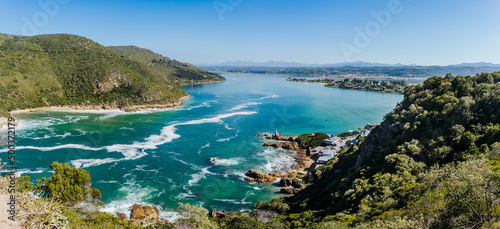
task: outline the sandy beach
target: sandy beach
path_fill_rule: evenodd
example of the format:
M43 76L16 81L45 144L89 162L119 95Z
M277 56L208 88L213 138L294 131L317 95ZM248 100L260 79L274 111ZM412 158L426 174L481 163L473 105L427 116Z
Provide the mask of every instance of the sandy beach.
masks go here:
M177 107L182 105L184 100L190 97L189 94L188 96L182 97L179 101L168 104L154 104L136 105L123 107L115 106L101 106L97 105L83 106L54 106L37 108L33 108L20 110L16 110L10 111L11 114L15 114L37 112L61 111L91 111L114 110L121 110L127 112L134 112L142 110L165 109Z
M177 107L182 105L184 101L190 97L190 95L183 97L178 101L168 104L150 104L129 106L125 107L111 106L100 106L96 105L84 106L55 106L17 110L9 111L12 115L24 113L39 112L64 111L87 111L91 112L94 111L115 110L119 110L127 112L134 112L146 110L161 110L173 108ZM7 124L7 118L3 117L0 117L0 128Z
M9 124L8 123L8 119L4 117L0 117L0 129L5 125Z

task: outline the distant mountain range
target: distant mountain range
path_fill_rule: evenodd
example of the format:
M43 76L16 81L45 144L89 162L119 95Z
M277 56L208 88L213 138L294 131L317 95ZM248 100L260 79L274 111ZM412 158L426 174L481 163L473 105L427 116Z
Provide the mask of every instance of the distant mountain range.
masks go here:
M274 61L269 61L261 63L250 61L233 61L229 62L225 62L217 64L205 65L200 65L206 67L222 66L231 67L276 67L280 68L297 67L321 68L336 67L346 67L344 66L353 67L409 67L422 66L413 64L409 65L401 64L400 63L394 64L374 63L361 61L351 62L346 62L326 64L307 64L294 62ZM484 62L477 62L475 63L464 63L453 65L448 65L448 67L500 67L500 64L496 64Z

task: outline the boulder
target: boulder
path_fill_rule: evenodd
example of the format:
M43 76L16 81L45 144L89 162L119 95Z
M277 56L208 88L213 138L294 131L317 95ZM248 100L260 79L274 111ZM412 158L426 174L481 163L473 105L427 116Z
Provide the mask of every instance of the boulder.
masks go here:
M276 177L275 177L271 175L265 174L261 172L250 169L246 174L246 176L253 178L254 181L258 183L261 183L272 182L276 180Z
M159 210L155 207L148 206L144 206L143 208L146 216L146 218L148 218L155 221L159 219L159 214L160 214Z
M130 221L135 225L140 226L147 226L156 223L156 222L159 218L159 210L155 207L148 206L144 206L137 204L135 204L128 209L131 211L130 217Z
M263 137L265 135L261 133L258 133L257 136L259 137Z
M255 180L251 178L247 177L245 177L244 180L248 182L254 182Z
M130 219L136 219L145 218L145 216L146 216L143 208L142 205L135 204L129 208L130 212L131 210Z
M283 187L287 187L292 185L292 181L291 178L282 178L280 181L280 186Z
M225 218L226 212L224 211L218 211L212 210L210 215L211 215L212 218Z
M302 189L292 188L281 188L280 191L280 193L285 194L295 194L299 193Z
M127 219L127 218L126 214L118 212L116 214L119 220L122 221L126 221Z
M300 180L296 178L293 178L291 182L291 185L296 188L298 188L301 184Z

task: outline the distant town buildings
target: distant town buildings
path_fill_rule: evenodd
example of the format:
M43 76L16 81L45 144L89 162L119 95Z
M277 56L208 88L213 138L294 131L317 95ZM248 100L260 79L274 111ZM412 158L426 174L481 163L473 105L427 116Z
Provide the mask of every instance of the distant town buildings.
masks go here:
M317 157L316 163L313 165L312 169L315 169L326 164L330 160L339 152L341 148L346 146L351 145L358 143L358 137L367 137L370 133L372 129L380 125L380 123L369 123L364 130L359 131L359 134L341 138L342 137L334 136L330 137L323 140L323 145L318 147L313 147L309 148L309 156L313 156Z

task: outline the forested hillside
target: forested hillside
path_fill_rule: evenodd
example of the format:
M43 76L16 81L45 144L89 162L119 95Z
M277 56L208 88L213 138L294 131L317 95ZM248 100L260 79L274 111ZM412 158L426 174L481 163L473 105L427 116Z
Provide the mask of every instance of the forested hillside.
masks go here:
M129 105L146 104L164 104L174 102L187 95L183 90L179 89L153 69L144 64L129 57L118 53L91 40L80 36L64 34L40 35L31 37L0 34L0 113L5 117L10 110L50 106L73 105L107 105L124 107Z
M484 73L475 77L467 76L458 76L434 77L427 80L421 85L407 87L404 99L366 139L361 138L359 143L349 148L345 148L326 165L309 174L306 179L311 185L299 194L292 197L277 199L262 205L261 208L278 211L285 221L289 221L286 227L298 228L329 225L333 227L388 228L500 228L500 72L490 74Z
M150 66L157 70L161 75L166 77L173 83L179 86L183 85L196 84L219 82L223 81L226 79L218 74L212 73L187 63L185 63L170 59L153 52L150 50L133 46L111 46L110 48L124 55L126 55Z

